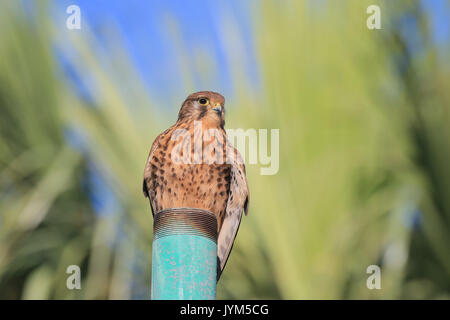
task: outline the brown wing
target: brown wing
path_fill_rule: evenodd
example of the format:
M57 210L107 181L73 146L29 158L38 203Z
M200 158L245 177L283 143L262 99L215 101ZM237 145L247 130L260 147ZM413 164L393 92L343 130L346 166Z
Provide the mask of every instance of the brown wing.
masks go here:
M228 142L227 147L234 151L235 156L232 159L230 186L225 216L218 236L218 268L217 281L219 280L220 276L224 269L234 243L240 224L242 216L242 212L244 209L246 216L248 212L249 198L249 193L247 181L245 173L245 167L240 153Z
M154 141L150 150L149 155L147 159L144 171L143 184L142 189L143 187L143 192L145 197L149 198L151 210L153 216L155 212L155 207L156 207L154 203L155 199L155 192L151 186L152 172L153 168L151 162L151 160L156 151L160 146L160 142L171 128L170 128L158 135Z

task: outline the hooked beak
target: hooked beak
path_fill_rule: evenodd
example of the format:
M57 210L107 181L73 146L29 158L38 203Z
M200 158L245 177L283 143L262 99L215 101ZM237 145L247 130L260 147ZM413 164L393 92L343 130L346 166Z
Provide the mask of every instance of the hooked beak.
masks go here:
M221 115L222 111L222 106L220 105L215 105L217 106L212 109L213 110L218 114Z

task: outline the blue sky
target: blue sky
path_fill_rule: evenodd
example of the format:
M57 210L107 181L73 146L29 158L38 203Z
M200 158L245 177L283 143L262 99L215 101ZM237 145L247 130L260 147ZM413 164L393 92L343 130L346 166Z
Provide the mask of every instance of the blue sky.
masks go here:
M241 38L244 48L239 57L244 68L244 72L255 86L259 86L258 68L255 59L251 33L252 33L251 16L252 11L259 3L255 0L230 0L226 1L210 0L156 0L152 1L134 0L63 0L54 3L54 14L59 19L66 19L65 8L73 3L81 7L82 21L87 22L100 42L106 39L104 35L106 30L118 31L121 42L133 61L148 90L155 98L163 99L170 93L182 96L186 94L182 76L177 60L179 56L179 45L181 44L183 57L192 68L189 73L194 77L194 90L217 90L229 97L232 93L232 87L230 71L231 64L225 51L223 32L225 18L230 22ZM431 25L436 44L448 44L450 39L449 4L447 0L422 0L423 6L431 16ZM211 57L217 69L213 76L208 78L201 77L196 71L195 61L199 53ZM175 22L181 41L174 41L173 32L169 26L169 21Z
M450 40L450 2L447 0L422 0L423 7L427 10L431 17L431 25L435 41L439 44L447 44Z
M256 63L252 39L252 29L251 18L252 12L258 5L258 0L230 0L226 1L214 0L155 0L151 1L137 0L60 0L53 6L55 19L67 19L65 8L72 4L76 4L81 8L82 20L90 26L100 43L109 41L105 35L107 31L119 32L118 40L130 56L135 65L135 69L143 79L149 93L159 100L164 100L169 95L182 96L186 94L181 70L177 62L180 56L180 44L182 49L182 57L188 61L189 72L193 77L194 90L217 90L228 96L233 94L230 70L233 62L228 60L224 42L224 21L231 23L233 30L236 30L244 47L239 54L239 58L251 83L257 88L259 87L258 67ZM421 0L422 4L431 17L431 26L436 43L447 46L450 40L449 4L447 0ZM211 58L217 68L211 77L201 77L197 70L196 60L200 54ZM176 24L180 40L174 40L174 32L170 26Z
M120 35L120 41L132 59L137 70L145 81L148 90L157 98L162 98L170 92L184 89L182 78L177 61L179 44L183 47L183 57L192 63L199 54L211 57L218 69L214 76L206 80L198 75L194 70L190 70L194 77L194 88L200 90L208 89L220 91L226 95L231 94L231 86L230 63L224 50L223 35L223 22L225 18L229 19L241 36L245 49L242 58L246 73L257 83L258 71L255 63L251 37L250 10L249 6L255 5L256 1L243 1L235 0L227 1L205 0L186 1L178 0L171 1L113 0L80 0L76 1L62 0L54 8L54 12L57 19L66 18L65 8L72 4L76 4L81 8L82 20L87 22L100 42L107 38L103 36L106 30L118 31ZM175 22L181 40L178 44L173 36L174 32L170 27L170 22Z

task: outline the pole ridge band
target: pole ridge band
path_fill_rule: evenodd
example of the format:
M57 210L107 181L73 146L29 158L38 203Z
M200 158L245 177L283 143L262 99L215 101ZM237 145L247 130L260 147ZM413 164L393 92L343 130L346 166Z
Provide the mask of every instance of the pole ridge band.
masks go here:
M181 234L194 235L206 237L215 243L217 243L217 220L215 214L207 210L192 208L171 208L162 210L155 214L154 219L154 240L167 236Z

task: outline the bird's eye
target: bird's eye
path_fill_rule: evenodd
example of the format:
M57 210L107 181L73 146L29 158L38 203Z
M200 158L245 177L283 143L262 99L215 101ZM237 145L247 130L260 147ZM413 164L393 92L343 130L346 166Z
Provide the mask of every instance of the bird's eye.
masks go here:
M207 105L209 102L210 101L206 98L201 98L197 101L199 101L200 105Z

